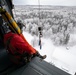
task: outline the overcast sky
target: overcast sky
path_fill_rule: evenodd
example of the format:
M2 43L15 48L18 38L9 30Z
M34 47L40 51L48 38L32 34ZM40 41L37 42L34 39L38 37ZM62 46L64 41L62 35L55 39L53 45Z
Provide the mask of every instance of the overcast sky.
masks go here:
M40 5L56 5L69 6L76 6L76 0L39 0L40 1ZM14 5L38 5L38 0L17 0L13 0Z

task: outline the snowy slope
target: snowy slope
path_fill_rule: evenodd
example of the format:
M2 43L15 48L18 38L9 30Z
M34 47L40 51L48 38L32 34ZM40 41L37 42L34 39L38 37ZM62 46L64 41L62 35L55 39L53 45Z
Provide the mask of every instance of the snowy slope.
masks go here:
M38 37L35 38L29 34L25 32L23 32L23 33L25 37L31 45L39 51L41 55L42 55L46 54L47 56L47 58L45 60L49 62L51 61L51 57L53 52L55 48L50 40L51 39L46 39L42 38L42 49L40 51L40 47L38 45ZM35 42L35 45L33 46L32 42ZM37 42L36 43L36 41L37 41Z
M50 39L46 39L42 38L42 48L40 51L38 44L38 37L34 36L32 36L28 33L27 32L23 32L23 33L25 37L32 46L37 49L40 53L40 54L44 55L45 53L47 56L48 57L44 60L46 61L53 64L54 65L69 73L73 75L74 75L74 74L76 71L76 50L75 52L76 46L70 47L71 48L67 47L60 47L62 46L58 47L54 46L51 40Z

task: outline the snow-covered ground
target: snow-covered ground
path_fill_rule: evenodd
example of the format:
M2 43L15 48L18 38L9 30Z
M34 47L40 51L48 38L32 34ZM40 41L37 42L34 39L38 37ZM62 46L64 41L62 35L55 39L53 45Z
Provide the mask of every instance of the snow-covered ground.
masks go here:
M32 46L37 49L40 53L40 54L44 55L45 53L47 56L48 57L44 60L54 65L67 72L73 75L74 75L74 74L76 71L76 49L75 51L76 47L75 45L72 47L67 47L63 46L65 47L59 46L58 47L53 45L52 41L49 39L42 38L42 49L39 48L38 43L38 37L30 35L29 33L25 32L23 32L23 33L25 37ZM76 35L75 36L76 38Z

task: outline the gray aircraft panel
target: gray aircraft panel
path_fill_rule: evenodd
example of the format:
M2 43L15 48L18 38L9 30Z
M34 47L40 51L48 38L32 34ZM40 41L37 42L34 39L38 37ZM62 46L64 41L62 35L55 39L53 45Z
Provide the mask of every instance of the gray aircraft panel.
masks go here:
M24 66L18 69L10 74L8 75L26 75L24 74L29 75L71 75L67 73L58 68L51 64L47 63L47 62L42 60L41 62L40 58L36 57L31 61L31 62Z

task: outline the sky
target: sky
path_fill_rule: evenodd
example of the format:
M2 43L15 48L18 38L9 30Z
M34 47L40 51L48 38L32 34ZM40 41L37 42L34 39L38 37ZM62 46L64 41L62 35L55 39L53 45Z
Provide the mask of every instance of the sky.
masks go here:
M40 5L52 5L65 6L76 6L76 0L13 0L13 4L16 5L38 5L40 1Z

